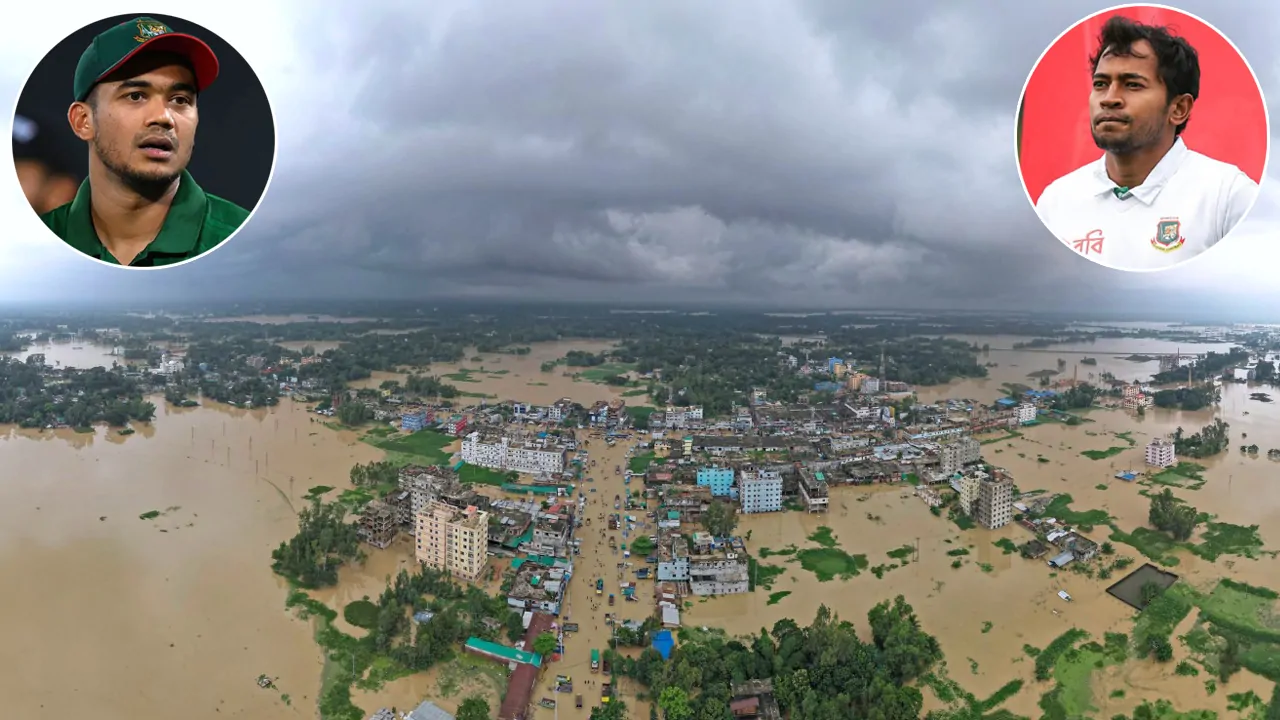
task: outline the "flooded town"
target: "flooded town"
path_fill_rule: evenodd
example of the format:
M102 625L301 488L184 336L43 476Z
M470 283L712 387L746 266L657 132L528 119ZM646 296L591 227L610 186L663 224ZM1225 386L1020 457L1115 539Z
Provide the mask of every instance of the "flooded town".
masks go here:
M94 716L109 699L113 717L331 718L345 720L700 718L970 718L1263 718L1280 676L1280 489L1280 410L1273 401L1280 328L1126 323L1112 325L965 317L674 313L648 315L582 309L544 316L416 309L411 312L304 314L284 312L0 317L0 579L0 691L13 718Z

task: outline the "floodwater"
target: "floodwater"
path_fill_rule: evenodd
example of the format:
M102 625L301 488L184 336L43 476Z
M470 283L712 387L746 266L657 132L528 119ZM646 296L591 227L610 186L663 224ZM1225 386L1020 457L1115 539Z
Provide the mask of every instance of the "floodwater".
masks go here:
M283 606L288 590L270 570L270 551L297 530L294 509L313 485L346 486L347 467L379 458L381 452L313 422L303 407L286 401L276 408L250 411L213 407L170 410L159 400L156 422L127 437L100 427L95 434L4 429L0 447L0 575L8 588L0 599L0 695L6 698L6 717L29 718L94 716L108 718L170 717L313 718L322 660L308 624L292 618ZM259 689L254 679L262 672L277 678L280 691ZM164 514L150 521L138 517L153 510ZM292 706L282 702L280 692L291 695Z
M550 372L542 372L541 364L561 359L571 350L597 353L611 348L613 343L594 341L564 341L534 345L528 355L494 354L477 354L469 348L464 361L457 363L435 363L419 372L440 377L464 393L491 395L498 400L514 399L545 406L565 397L587 406L596 401L622 397L632 404L648 404L645 397L624 397L623 393L629 390L573 379L575 369L559 365ZM370 378L352 385L359 387L376 387L387 379L403 380L408 373L391 373L378 371ZM468 369L467 379L446 376L457 374Z
M44 354L46 364L56 367L87 369L95 367L111 368L114 363L126 364L124 357L111 355L112 348L89 343L73 342L31 344L25 351L0 353L2 355L23 360L34 354Z
M158 418L133 434L0 430L0 575L11 587L0 602L0 691L14 717L156 717L168 715L251 718L313 717L323 660L309 625L284 610L285 586L270 570L270 550L296 532L294 511L311 485L346 487L349 466L381 457L352 433L331 431L299 405L284 400L277 408L248 411L215 406L177 410L158 402ZM1064 571L1054 578L1043 563L1005 554L991 543L999 538L1024 539L1019 526L962 533L900 488L837 488L829 514L782 513L745 517L739 526L752 552L805 545L818 526L829 526L846 552L866 555L870 565L889 564L888 550L918 542L919 558L878 578L868 571L851 580L822 582L785 556L764 559L787 570L768 591L695 601L681 613L685 625L714 625L735 633L754 632L788 616L806 625L823 602L867 636L866 613L873 604L903 593L945 650L950 677L981 698L1018 676L1029 684L1004 707L1034 718L1045 684L1031 682L1033 663L1022 654L1023 644L1042 647L1071 626L1101 633L1131 631L1132 610L1104 593L1107 582ZM1249 400L1250 387L1226 385L1218 409L1192 413L1151 409L1142 419L1117 410L1091 410L1080 427L1051 424L1025 429L1022 437L983 446L987 460L1010 470L1021 490L1070 491L1075 509L1105 508L1126 530L1146 523L1147 502L1137 487L1112 478L1119 470L1142 468L1142 446L1180 426L1190 433L1220 415L1232 425L1232 449L1204 463L1209 484L1178 496L1227 522L1260 525L1269 548L1279 542L1270 529L1280 526L1280 500L1265 452L1280 434L1280 405ZM639 603L622 601L616 562L601 537L599 515L625 487L612 467L623 464L625 448L593 440L585 447L596 461L583 546L565 610L582 631L566 638L566 657L550 666L534 698L550 696L555 674L571 675L586 703L576 711L572 694L560 694L562 718L586 718L599 697L598 676L589 672L590 649L606 647L605 610L638 621L652 611L652 581L638 582ZM461 390L544 404L565 396L583 404L619 396L617 390L539 369L571 349L599 351L608 343L563 342L536 346L528 356L496 355L428 369L439 376L471 368L474 382L455 382ZM1201 679L1173 676L1172 667L1131 664L1096 675L1094 685L1099 718L1130 711L1141 699L1170 698L1180 708L1226 711L1226 691L1207 697ZM355 702L369 712L385 705L406 709L427 698L451 710L468 692L483 691L497 710L499 688L481 672L445 697L447 666L386 684L379 692L352 691ZM1057 366L1052 352L991 350L992 378L919 390L923 400L944 396L994 400L1002 382L1026 382L1025 373ZM343 568L338 586L315 594L333 608L381 592L387 577L413 564L407 538L385 551L371 550L365 566ZM1175 572L1201 585L1223 575L1258 585L1275 585L1277 560L1224 558L1214 565L1183 552ZM33 350L75 366L111 365L103 350L61 344ZM1166 352L1159 343L1134 342L1095 354L1102 370L1115 354ZM1233 679L1229 691L1268 694L1269 684L1245 672ZM1135 446L1105 460L1089 460L1080 451L1128 445L1115 433L1131 433ZM598 602L592 587L597 576L619 597L613 608ZM635 717L647 716L634 687L624 680L622 692ZM262 672L278 678L279 691L259 689L253 680ZM947 550L970 546L963 567L953 570ZM1242 434L1263 447L1259 457L1241 455ZM165 513L152 521L137 517L153 509ZM1142 560L1132 549L1117 544L1118 553ZM792 593L769 606L769 595L784 591ZM1106 697L1116 688L1126 688L1123 700ZM1074 597L1068 605L1055 594L1061 588ZM1187 655L1175 642L1175 661Z
M1130 356L1148 356L1226 352L1231 346L1225 343L1206 343L1188 344L1152 339L1100 339L1093 343L1075 343L1056 345L1049 348L1012 349L1015 343L1028 341L1026 337L958 335L952 337L981 346L988 344L990 351L977 354L977 363L995 365L988 368L988 378L974 380L960 380L944 385L919 388L917 394L921 401L928 402L946 398L967 398L990 403L1005 395L1002 385L1012 382L1038 388L1038 379L1028 375L1043 370L1059 371L1050 381L1075 378L1082 382L1100 382L1101 373L1109 372L1120 380L1146 382L1159 370L1159 360L1139 362L1125 359ZM1096 365L1081 363L1086 357L1098 360ZM1061 368L1057 367L1059 358L1067 363Z

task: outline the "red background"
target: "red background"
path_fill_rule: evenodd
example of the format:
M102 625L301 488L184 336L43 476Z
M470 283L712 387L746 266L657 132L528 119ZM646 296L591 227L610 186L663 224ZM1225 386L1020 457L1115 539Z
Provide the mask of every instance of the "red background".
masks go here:
M1200 94L1182 136L1190 149L1235 166L1260 184L1269 144L1262 94L1242 57L1221 34L1194 18L1165 8L1131 7L1100 14L1078 24L1054 43L1031 74L1023 98L1020 148L1020 172L1033 204L1051 181L1100 157L1102 153L1093 142L1089 124L1089 99L1092 69L1087 59L1095 50L1096 38L1106 20L1119 14L1144 23L1168 26L1197 50L1201 71Z

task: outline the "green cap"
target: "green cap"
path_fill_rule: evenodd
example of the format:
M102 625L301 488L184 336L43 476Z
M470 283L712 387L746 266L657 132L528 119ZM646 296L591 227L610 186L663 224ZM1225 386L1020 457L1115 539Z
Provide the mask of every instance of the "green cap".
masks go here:
M74 96L76 101L84 102L95 85L141 52L160 51L171 52L184 57L189 61L195 76L197 91L204 91L218 75L219 64L215 54L205 42L191 35L175 32L164 23L148 17L139 17L108 29L94 38L79 60L74 77Z

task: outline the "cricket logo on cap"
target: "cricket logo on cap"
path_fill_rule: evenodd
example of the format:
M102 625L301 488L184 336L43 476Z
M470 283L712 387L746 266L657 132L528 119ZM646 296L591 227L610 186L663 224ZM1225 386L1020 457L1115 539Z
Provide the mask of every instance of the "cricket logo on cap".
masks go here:
M1180 232L1180 220L1175 217L1170 218L1163 218L1158 222L1156 236L1151 239L1151 244L1154 248L1163 252L1170 252L1179 248L1185 243L1185 239Z
M158 36L171 32L170 28L158 21L147 19L138 19L137 23L138 34L133 38L139 43L144 43Z

